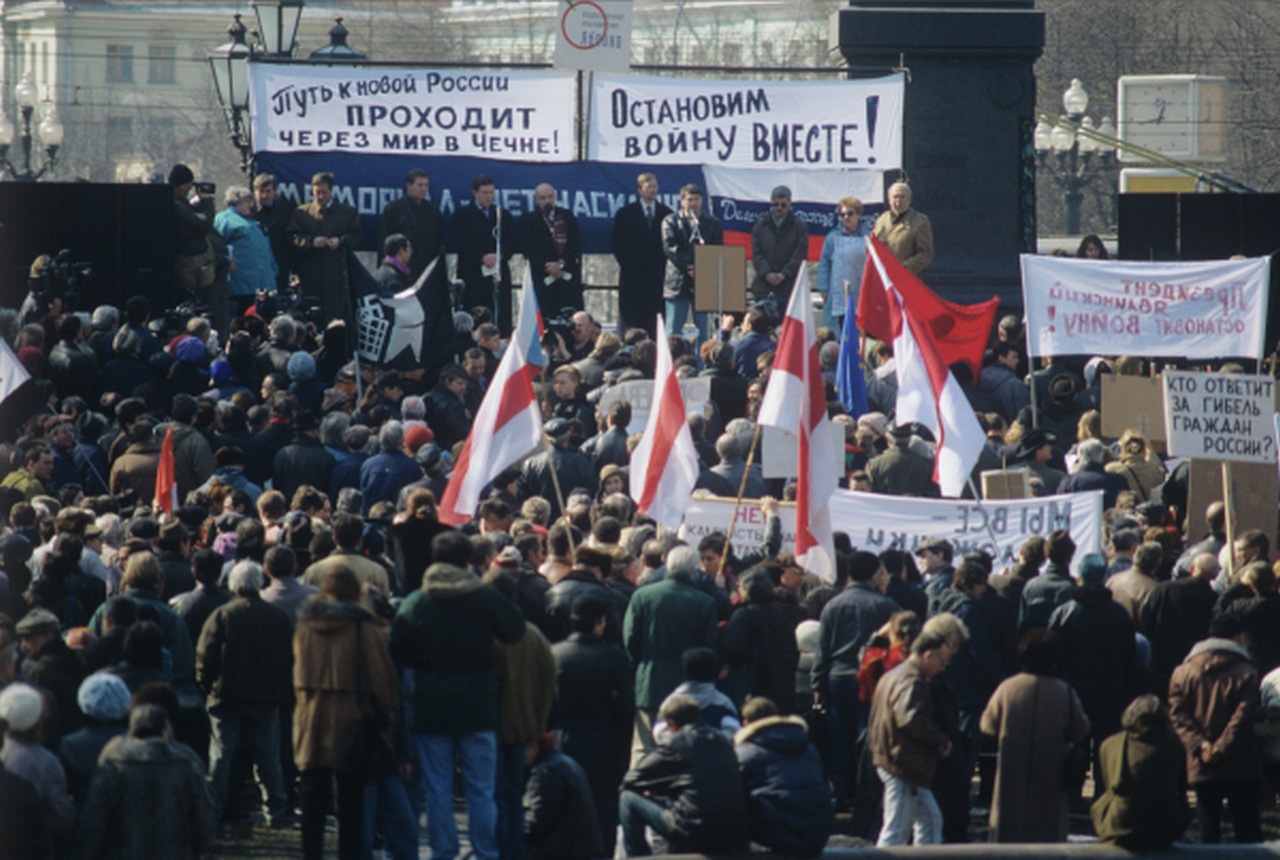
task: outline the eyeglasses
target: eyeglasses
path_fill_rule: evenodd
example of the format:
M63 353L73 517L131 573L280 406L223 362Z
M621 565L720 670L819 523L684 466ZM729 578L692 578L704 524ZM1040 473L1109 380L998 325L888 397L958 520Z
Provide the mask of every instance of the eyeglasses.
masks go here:
M840 210L837 214L841 217L859 217L860 213L854 211L850 211Z

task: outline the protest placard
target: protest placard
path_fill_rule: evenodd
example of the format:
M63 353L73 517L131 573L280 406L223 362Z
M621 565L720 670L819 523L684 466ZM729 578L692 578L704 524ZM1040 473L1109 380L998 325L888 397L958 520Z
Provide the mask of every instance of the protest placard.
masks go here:
M1127 429L1139 430L1151 443L1163 443L1165 436L1163 383L1159 377L1122 376L1108 373L1101 375L1101 428L1105 437L1120 437Z
M1269 377L1185 371L1167 371L1163 374L1165 426L1168 453L1172 456L1181 456L1207 460L1224 460L1275 464L1277 460L1273 418L1275 411L1275 381Z
M603 72L625 72L630 66L631 35L634 4L631 0L569 0L560 14L556 36L556 46L553 62L554 68Z
M624 400L630 403L632 409L631 420L627 428L628 434L642 432L646 427L654 386L652 380L638 380L616 384L605 389L600 398L599 411L606 415L611 404L618 400ZM704 377L680 379L680 386L686 414L693 412L705 413L706 405L710 398L711 379Z

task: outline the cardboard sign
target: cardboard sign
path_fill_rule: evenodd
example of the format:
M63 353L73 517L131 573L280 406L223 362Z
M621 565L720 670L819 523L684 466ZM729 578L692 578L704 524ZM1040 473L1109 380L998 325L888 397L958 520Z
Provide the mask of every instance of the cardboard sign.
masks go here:
M1213 460L1275 464L1277 459L1273 418L1275 411L1275 381L1269 377L1182 371L1166 371L1163 376L1165 399L1164 410L1168 451L1171 455ZM1274 517L1274 498L1271 506Z
M718 313L722 312L739 313L746 311L746 249L739 246L722 246L700 245L695 248L695 311Z
M625 72L629 70L633 5L632 0L570 0L560 16L553 64L555 68L591 71Z
M1259 529L1270 538L1272 547L1276 547L1277 533L1277 498L1280 491L1280 481L1275 464L1234 463L1231 468L1234 491L1234 533L1238 535L1247 529ZM1222 464L1218 461L1193 459L1190 464L1190 475L1187 504L1188 533L1196 541L1204 534L1204 513L1211 502L1223 500L1222 477Z
M1119 437L1128 429L1138 430L1151 442L1165 442L1163 383L1160 378L1103 374L1102 379L1101 415L1103 435L1109 437Z

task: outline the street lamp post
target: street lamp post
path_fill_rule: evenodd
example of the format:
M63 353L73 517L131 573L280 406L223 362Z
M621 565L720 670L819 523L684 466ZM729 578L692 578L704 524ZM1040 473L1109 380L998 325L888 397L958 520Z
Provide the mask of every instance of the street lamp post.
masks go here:
M1088 107L1088 97L1079 79L1073 79L1063 96L1064 114L1056 125L1043 120L1035 127L1034 138L1038 166L1047 170L1062 191L1065 211L1066 235L1080 234L1080 219L1083 191L1113 161L1114 151L1090 136L1091 131L1114 139L1115 131L1109 118L1104 118L1099 126L1095 127L1093 120L1084 114ZM1050 161L1049 153L1056 157Z
M37 90L30 72L25 72L14 91L14 96L18 106L21 125L20 141L22 157L20 167L8 159L16 128L0 108L0 165L18 182L35 182L55 165L57 153L63 142L65 130L57 115L56 107L50 102L46 108L37 129L45 155L44 163L37 169L32 168L31 159L34 140L32 128L37 100Z

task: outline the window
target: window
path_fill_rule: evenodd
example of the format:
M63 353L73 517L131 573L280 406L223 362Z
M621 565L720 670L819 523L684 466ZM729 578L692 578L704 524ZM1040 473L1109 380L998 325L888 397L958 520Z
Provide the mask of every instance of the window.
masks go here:
M110 45L106 46L107 54L107 83L133 83L133 51L132 46L124 45Z
M133 147L132 137L133 133L131 117L110 117L107 121L107 145L108 153L113 157L132 151Z
M176 84L176 48L171 46L149 45L148 84Z

